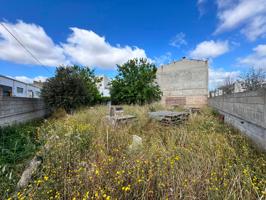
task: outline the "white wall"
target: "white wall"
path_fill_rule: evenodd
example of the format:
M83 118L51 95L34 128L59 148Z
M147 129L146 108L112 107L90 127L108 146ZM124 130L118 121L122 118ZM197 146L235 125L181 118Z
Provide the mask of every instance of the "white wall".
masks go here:
M28 91L28 92L27 96L33 98L31 97L36 98L40 98L40 91L41 93L40 88L37 87L32 85L28 85L27 89ZM30 92L31 90L32 92L33 93Z
M0 76L0 85L5 85L6 86L13 87L13 80L6 78L2 76Z
M97 83L97 87L101 95L105 97L110 97L110 93L109 86L108 84L110 83L110 79L106 76L100 76L98 77L103 79L102 80L98 85Z
M0 76L0 85L2 85L7 86L12 88L12 96L19 97L26 97L35 98L39 98L40 93L41 89L38 87L34 86L30 84L24 83L20 81L15 80L8 77ZM23 92L21 93L18 92L18 87L21 88L23 88ZM32 92L30 92L31 90ZM33 93L33 96L32 94Z
M27 85L23 83L15 81L14 80L12 91L13 96L20 97L27 97ZM19 88L23 88L23 93L20 93L16 90Z

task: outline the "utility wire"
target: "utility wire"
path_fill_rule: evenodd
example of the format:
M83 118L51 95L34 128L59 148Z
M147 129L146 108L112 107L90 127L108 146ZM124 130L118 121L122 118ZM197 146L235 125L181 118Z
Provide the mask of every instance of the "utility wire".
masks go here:
M51 71L43 64L42 63L27 47L10 31L4 24L5 23L0 22L4 29L18 42L26 52L30 54L33 59L43 67L50 73Z

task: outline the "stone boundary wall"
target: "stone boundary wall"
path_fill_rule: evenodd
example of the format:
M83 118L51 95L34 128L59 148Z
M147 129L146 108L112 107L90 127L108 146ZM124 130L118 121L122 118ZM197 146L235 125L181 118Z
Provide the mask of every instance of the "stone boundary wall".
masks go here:
M259 89L261 90L238 93L227 95L219 96L208 99L208 105L218 110L224 117L225 122L229 123L240 130L240 131L244 133L254 141L258 146L266 151L266 89Z
M48 113L44 103L42 99L32 98L12 97L0 96L0 126L5 126L17 123L21 123L36 119L45 117Z

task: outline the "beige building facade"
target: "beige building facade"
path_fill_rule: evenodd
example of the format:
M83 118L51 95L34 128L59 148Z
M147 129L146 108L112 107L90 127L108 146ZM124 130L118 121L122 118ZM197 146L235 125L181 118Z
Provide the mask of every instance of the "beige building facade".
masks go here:
M187 107L202 107L207 105L208 91L208 61L198 60L192 60L184 58L180 60L160 67L159 67L157 71L157 81L163 93L162 98L162 103L168 105L175 105Z

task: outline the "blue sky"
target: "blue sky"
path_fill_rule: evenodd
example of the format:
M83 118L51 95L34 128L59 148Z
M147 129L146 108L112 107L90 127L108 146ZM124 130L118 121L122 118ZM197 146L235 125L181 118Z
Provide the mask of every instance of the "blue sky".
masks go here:
M23 43L46 67L40 66L9 34L4 28L0 25L0 74L11 76L21 80L28 81L43 79L53 76L55 67L61 64L78 64L95 68L97 74L105 74L111 77L115 75L115 64L121 64L132 57L146 57L155 62L158 66L179 59L184 56L197 59L209 59L210 67L210 88L217 87L225 77L237 78L241 72L246 71L249 66L266 69L266 0L152 0L100 0L38 0L27 0L23 1L17 0L0 0L0 20L12 33L20 39Z

